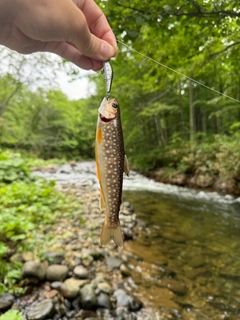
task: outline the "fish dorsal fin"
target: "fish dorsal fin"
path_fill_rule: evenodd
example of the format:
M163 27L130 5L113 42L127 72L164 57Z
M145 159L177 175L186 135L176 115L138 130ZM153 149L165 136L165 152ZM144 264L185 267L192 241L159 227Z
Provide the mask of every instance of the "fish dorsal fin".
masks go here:
M127 176L129 176L130 171L127 157L125 154L124 161L124 171Z

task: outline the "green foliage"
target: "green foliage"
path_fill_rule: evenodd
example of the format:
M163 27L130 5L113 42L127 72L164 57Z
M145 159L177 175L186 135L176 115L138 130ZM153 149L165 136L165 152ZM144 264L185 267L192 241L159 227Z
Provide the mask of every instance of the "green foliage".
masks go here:
M0 320L23 320L23 317L22 313L16 310L10 310L8 311L2 315L0 316Z
M9 183L14 181L25 180L29 180L30 178L30 171L28 167L26 165L24 160L21 156L20 154L14 154L9 151L2 151L0 148L0 183L5 182Z
M0 220L0 239L22 240L26 238L27 232L34 228L36 224L49 223L54 222L54 213L58 212L59 209L66 207L63 196L55 191L54 186L54 182L47 182L44 180L39 180L35 183L15 182L11 184L0 187L0 192L1 196L0 203L0 209L1 213Z
M156 169L160 167L165 167L166 174L181 173L185 173L195 175L201 175L199 174L214 176L218 177L223 180L234 179L238 182L240 175L240 134L238 132L233 136L225 136L217 135L211 140L207 139L200 143L189 143L187 144L183 142L178 144L178 146L169 146L163 150L161 148L154 156L155 162L153 167L148 161L148 170L152 169Z
M22 149L33 152L38 156L45 158L57 157L74 158L88 158L93 156L93 144L97 115L97 110L90 108L95 98L70 102L62 92L55 90L44 91L43 88L33 92L28 87L21 85L14 97L6 101L0 95L0 107L4 104L1 115L0 122L0 145L5 147ZM10 87L12 79L7 76L0 77L0 81L6 82L6 88Z
M21 264L16 262L9 261L7 253L9 249L14 249L19 251L26 250L30 250L36 253L40 253L44 245L42 238L39 234L45 234L46 226L50 227L63 213L71 217L81 212L80 204L69 196L65 196L56 191L54 181L48 182L42 179L31 179L29 166L30 160L24 158L24 167L23 164L23 157L19 154L15 154L9 151L1 152L0 167L3 167L2 163L4 163L7 171L10 165L16 176L20 175L20 178L0 184L0 213L0 284L0 293L7 291L10 292L21 291L21 289L15 287L16 282L21 278ZM56 240L50 232L43 236L48 243L48 246Z
M118 1L114 0L104 1L96 1L107 17L119 42L119 55L112 60L114 75L111 95L119 100L120 104L126 152L129 158L131 167L143 171L160 167L191 173L195 172L226 176L232 175L237 178L238 168L237 134L240 127L240 104L225 97L229 96L240 100L238 64L239 66L239 22L238 1L173 1L156 0L150 1L128 0ZM92 76L91 80L96 84L96 94L87 99L76 101L69 101L61 91L40 89L32 91L28 83L17 75L23 72L20 61L25 65L26 60L20 57L16 69L12 74L1 73L0 84L2 90L0 94L0 145L12 148L18 148L33 152L45 159L62 156L66 159L90 158L94 156L94 143L97 109L105 93L105 85L100 72ZM12 170L6 179L15 179ZM205 87L207 86L224 94L223 96ZM120 42L136 50L132 51ZM235 153L229 158L232 149ZM197 82L188 80L194 78Z

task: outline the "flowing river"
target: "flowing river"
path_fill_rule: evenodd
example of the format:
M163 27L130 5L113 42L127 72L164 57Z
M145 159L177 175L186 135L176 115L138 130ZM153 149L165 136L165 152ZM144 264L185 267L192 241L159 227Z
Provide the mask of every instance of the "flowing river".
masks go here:
M158 310L163 314L165 310L172 315L172 319L240 319L240 198L235 198L229 195L221 195L215 192L207 192L158 183L131 171L131 176L124 179L124 200L129 201L134 208L140 223L140 232L136 240L125 242L125 250L132 253L140 259L132 259L132 275L128 281L129 289L141 298L147 308ZM68 183L98 185L95 175L95 162L82 162L73 167L67 164L60 167L56 173L42 172L37 172L34 174L50 179L54 179L63 184Z

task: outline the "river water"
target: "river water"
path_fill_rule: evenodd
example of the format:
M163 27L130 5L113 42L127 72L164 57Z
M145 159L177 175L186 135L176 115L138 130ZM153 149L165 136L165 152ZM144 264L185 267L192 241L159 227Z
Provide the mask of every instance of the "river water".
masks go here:
M207 192L158 183L131 171L131 176L124 179L124 200L129 201L134 208L140 223L140 232L136 240L125 242L125 250L134 254L138 259L133 258L130 267L133 271L128 281L129 289L139 296L146 307L161 311L161 313L171 314L172 318L167 317L166 319L240 319L240 198L235 198L229 195L221 195L215 192ZM68 183L98 185L95 174L95 162L82 162L73 167L66 165L60 167L56 173L46 173L38 172L34 174L50 179L54 179L63 184Z

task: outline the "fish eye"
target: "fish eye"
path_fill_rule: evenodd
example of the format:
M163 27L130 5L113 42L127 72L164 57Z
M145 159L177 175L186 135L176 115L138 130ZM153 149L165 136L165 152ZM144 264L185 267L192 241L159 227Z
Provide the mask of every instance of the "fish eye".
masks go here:
M113 108L118 108L118 103L117 102L113 102L112 105Z

